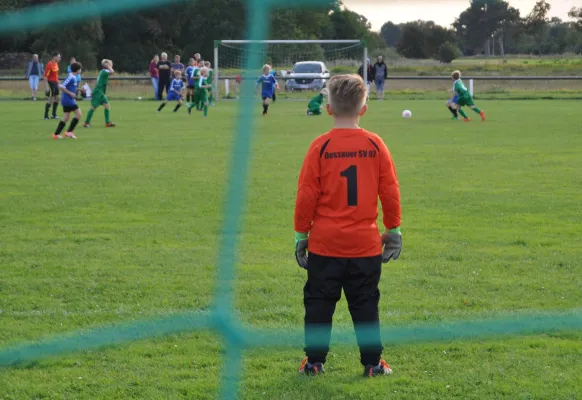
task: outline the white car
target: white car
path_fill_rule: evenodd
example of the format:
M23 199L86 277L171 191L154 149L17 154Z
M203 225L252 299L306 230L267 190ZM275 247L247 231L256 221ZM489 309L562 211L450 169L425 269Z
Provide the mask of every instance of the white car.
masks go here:
M323 62L315 61L305 61L303 62L298 62L294 65L292 70L287 75L286 73L287 78L285 86L287 90L293 91L294 90L320 90L324 88L328 79L330 78L330 73L326 66Z

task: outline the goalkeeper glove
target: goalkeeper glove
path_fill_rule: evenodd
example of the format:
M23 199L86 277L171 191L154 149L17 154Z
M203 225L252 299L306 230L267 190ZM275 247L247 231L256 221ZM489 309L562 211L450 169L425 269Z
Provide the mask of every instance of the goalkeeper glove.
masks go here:
M397 260L400 255L402 248L402 238L400 228L396 228L385 232L382 236L382 243L384 247L382 255L382 262L385 263L389 262L391 260Z
M296 260L298 264L301 268L307 269L307 264L308 258L307 254L308 244L308 233L303 233L295 232L295 254Z

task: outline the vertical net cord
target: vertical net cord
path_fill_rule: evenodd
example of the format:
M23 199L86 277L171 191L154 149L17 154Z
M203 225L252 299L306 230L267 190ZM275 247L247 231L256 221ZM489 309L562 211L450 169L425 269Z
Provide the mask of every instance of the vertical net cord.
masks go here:
M253 130L254 115L252 111L255 103L251 101L246 101L241 103L237 120L237 131L235 140L233 161L231 167L228 190L226 200L226 208L218 262L218 276L215 309L216 315L222 326L229 327L231 331L237 332L240 328L240 323L236 317L235 286L234 288L237 241L244 212L241 208L245 207L245 197ZM219 398L224 399L236 398L242 367L242 343L238 341L231 335L225 335L226 354L223 380ZM270 5L260 0L251 0L248 8L247 27L247 35L249 40L257 40L266 37L268 23L253 23L253 21L268 21ZM250 43L250 55L245 61L245 70L257 70L261 62L259 52L254 50L260 50L263 45L258 43ZM251 98L254 90L254 81L244 79L242 87L243 96Z

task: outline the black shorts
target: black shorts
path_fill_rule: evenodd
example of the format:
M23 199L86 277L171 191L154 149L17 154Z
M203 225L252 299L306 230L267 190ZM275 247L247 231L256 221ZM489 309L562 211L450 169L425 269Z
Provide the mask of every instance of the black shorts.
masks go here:
M192 90L196 87L194 85L189 85L188 84L187 89L190 89Z
M79 110L79 106L75 104L76 105L67 106L63 105L63 111L64 113L68 113L76 111L78 108Z
M49 90L49 97L54 97L59 95L59 83L57 82L48 82Z

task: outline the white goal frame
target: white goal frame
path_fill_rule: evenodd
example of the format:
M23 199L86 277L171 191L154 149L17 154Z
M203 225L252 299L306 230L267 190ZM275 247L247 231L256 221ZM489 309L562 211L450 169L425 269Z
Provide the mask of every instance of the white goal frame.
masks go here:
M214 40L214 75L216 80L216 84L214 90L214 97L218 102L219 98L219 75L220 67L218 61L218 55L219 57L218 49L220 44L257 44L255 43L264 44L362 44L363 48L363 56L362 61L364 66L366 66L368 55L368 51L366 41L362 40ZM367 68L363 68L364 80L367 83Z

